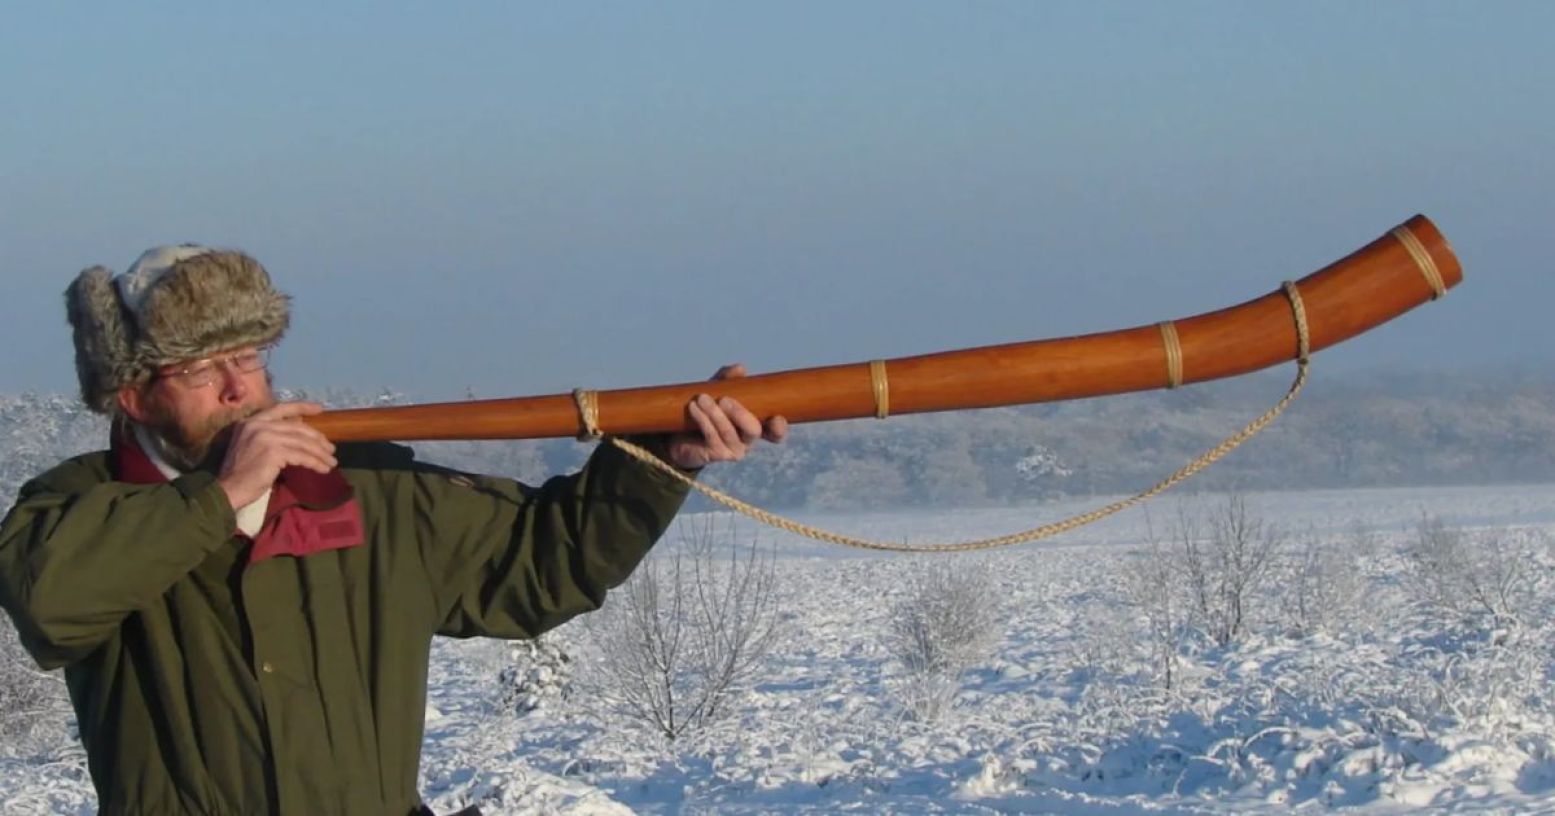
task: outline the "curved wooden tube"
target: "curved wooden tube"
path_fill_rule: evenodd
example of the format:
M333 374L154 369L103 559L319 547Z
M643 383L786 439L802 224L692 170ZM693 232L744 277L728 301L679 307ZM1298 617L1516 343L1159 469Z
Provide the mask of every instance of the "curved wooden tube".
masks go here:
M886 360L889 408L892 415L1064 400L1169 387L1167 348L1158 324L1103 333L991 346ZM1426 217L1418 215L1360 250L1296 282L1309 320L1311 351L1318 351L1375 327L1437 296L1428 272L1434 266L1444 291L1462 281L1462 270L1446 239ZM666 432L692 428L684 407L698 393L735 397L762 419L779 414L796 423L876 416L876 396L869 361L772 373L741 378L597 392L599 427L606 434ZM331 411L305 419L335 441L577 437L583 426L572 394L543 396ZM1234 376L1296 359L1297 339L1290 302L1283 290L1238 305L1174 322L1181 349L1181 382L1192 383Z

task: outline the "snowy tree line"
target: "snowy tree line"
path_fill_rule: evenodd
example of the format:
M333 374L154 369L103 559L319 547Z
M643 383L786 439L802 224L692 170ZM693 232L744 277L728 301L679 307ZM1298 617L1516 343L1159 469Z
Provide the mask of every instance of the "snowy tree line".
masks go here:
M763 506L831 510L909 506L965 506L1135 491L1157 481L1260 413L1281 394L1283 372L1179 389L1056 404L807 425L782 446L762 448L738 467L710 471L709 482ZM1555 375L1537 372L1323 376L1322 370L1284 418L1197 479L1203 488L1251 490L1555 481ZM104 425L68 397L56 395L0 397L0 500L8 502L21 482L63 457L103 446ZM578 466L591 448L568 439L539 441L416 443L421 457L461 468L534 480ZM409 396L390 391L374 394L333 390L290 392L338 407L408 402Z

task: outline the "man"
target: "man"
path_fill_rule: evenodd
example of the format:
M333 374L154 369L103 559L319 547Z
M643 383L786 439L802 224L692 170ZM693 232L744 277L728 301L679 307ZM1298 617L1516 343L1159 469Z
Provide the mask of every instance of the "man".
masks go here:
M44 668L64 667L102 814L407 814L424 812L416 788L429 651L432 635L530 638L600 604L644 556L680 507L685 486L603 444L580 471L533 488L506 479L458 473L416 462L408 448L386 444L334 445L298 418L321 412L319 404L274 401L264 355L289 324L289 298L275 290L264 268L243 253L188 245L149 250L122 276L98 267L83 272L66 292L83 400L113 420L109 450L70 459L24 486L0 529L0 599L29 651ZM759 437L780 442L787 430L781 417L762 424L737 402L701 396L686 408L700 432L637 440L688 473L713 461L737 461Z

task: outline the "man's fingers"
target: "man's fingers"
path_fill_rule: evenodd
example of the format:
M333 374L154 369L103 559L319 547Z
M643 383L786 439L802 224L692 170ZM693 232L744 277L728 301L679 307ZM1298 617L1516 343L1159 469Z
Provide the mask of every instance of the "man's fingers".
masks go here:
M741 460L758 440L765 439L771 442L781 442L788 434L788 423L783 416L775 416L764 422L735 398L728 396L715 398L705 392L696 395L686 405L687 415L696 429L674 434L670 442L670 460L683 467L701 467L712 462ZM746 377L744 364L735 363L721 367L712 379L719 380Z
M734 427L742 444L748 445L762 437L763 429L760 421L747 409L735 399L728 397L724 397L717 402Z
M688 412L696 423L702 436L702 446L707 449L709 460L723 459L726 452L721 437L711 415L701 402L706 396L700 395L688 404Z
M278 470L282 467L295 465L326 473L338 464L334 456L335 446L322 433L302 423L286 421L251 421L240 426L233 442L233 451L229 456L236 457L235 462L249 461L266 462L268 467Z
M286 440L273 449L284 465L305 467L326 474L339 463L329 450L313 444L297 440Z
M234 507L244 506L262 495L285 467L295 466L327 474L338 466L334 444L320 432L295 418L321 413L323 405L311 402L287 402L268 407L233 425L228 450L218 478Z
M747 375L746 367L741 363L735 363L721 366L713 376L711 380L720 380L738 378L743 377Z
M724 404L707 395L701 395L699 400L717 433L718 439L730 455L742 455L746 442L725 409Z
M758 440L765 439L772 442L782 441L788 433L788 424L785 418L778 416L764 422L735 398L726 396L717 399L706 393L700 393L687 403L687 414L696 430L677 434L671 438L671 460L684 467L700 467L711 462L741 460ZM719 367L712 380L725 380L745 377L747 373L744 364L736 363Z
M701 408L707 417L714 433L710 440L721 458L733 458L742 445L738 431L720 405L709 395L702 395L699 399Z
M301 423L276 421L253 424L248 426L248 433L256 444L271 444L271 441L314 446L326 452L333 452L336 446L322 433L310 426Z
M305 468L325 475L335 468L338 464L334 457L317 455L311 452L295 451L283 457L281 467L295 466Z
M743 456L746 444L738 430L719 402L707 395L700 395L698 408L706 418L710 434L707 438L707 442L715 458L721 461L737 460Z
M290 419L301 416L315 415L324 412L324 406L320 403L305 401L296 401L294 402L282 402L260 411L249 417L249 421L269 421Z

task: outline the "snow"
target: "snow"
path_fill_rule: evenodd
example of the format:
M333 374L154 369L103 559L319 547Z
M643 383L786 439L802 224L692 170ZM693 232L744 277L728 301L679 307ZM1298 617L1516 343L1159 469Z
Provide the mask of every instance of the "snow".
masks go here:
M1214 496L1164 499L1046 543L969 555L885 555L835 549L739 521L737 529L773 547L782 635L726 719L673 745L600 703L588 686L591 640L578 620L545 637L571 660L567 672L529 672L558 687L514 707L500 680L513 661L511 644L485 640L437 642L431 672L421 790L438 813L477 803L486 814L1040 813L1117 814L1287 813L1337 809L1365 813L1555 813L1555 710L1547 691L1555 674L1555 485L1254 494L1248 505L1269 524L1356 548L1364 591L1335 625L1300 638L1289 635L1267 604L1244 639L1225 647L1194 641L1181 653L1175 688L1165 689L1153 677L1141 618L1120 593L1120 569L1153 532L1159 537L1178 505L1214 505ZM893 603L916 570L984 569L1001 604L1002 633L991 656L967 674L951 714L936 722L914 722L891 692L898 673L884 638ZM1536 544L1515 620L1446 616L1411 601L1402 553L1426 514L1476 534L1521 537ZM855 534L914 543L972 538L1030 528L1104 500L1022 507L807 516L803 520ZM63 744L48 755L0 759L0 810L7 814L91 813L94 805L80 750Z

